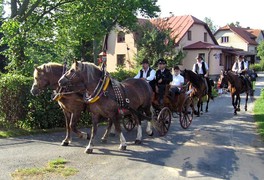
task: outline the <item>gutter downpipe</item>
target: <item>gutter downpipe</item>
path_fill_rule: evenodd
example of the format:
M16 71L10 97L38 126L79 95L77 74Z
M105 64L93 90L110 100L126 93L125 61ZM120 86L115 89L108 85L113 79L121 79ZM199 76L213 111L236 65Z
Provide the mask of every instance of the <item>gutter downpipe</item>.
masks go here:
M209 70L208 75L210 75L210 69L211 71L210 64L210 55L212 50L213 49L209 48L208 57L208 66Z

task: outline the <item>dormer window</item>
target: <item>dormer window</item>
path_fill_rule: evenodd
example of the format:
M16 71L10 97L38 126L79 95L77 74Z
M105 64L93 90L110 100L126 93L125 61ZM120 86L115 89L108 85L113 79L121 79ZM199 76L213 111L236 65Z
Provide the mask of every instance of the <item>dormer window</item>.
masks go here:
M117 42L120 43L124 43L125 41L125 33L121 31L118 33L117 40Z
M229 37L228 36L224 36L222 37L221 38L221 43L228 43L229 41Z

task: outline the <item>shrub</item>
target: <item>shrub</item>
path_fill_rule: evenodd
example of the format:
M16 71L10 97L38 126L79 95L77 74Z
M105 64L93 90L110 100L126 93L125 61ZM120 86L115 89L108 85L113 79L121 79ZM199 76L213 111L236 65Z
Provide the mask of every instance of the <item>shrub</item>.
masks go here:
M2 74L0 80L0 127L7 127L5 128L14 127L27 128L32 129L41 128L62 127L64 124L63 115L57 103L51 101L51 92L44 93L44 94L38 97L34 97L30 94L30 90L32 83L33 79L31 78L16 74Z
M29 78L25 78L24 76L15 74L2 74L0 80L0 111L2 126L3 124L17 126L19 120L23 120L26 118L27 114L27 109L29 102L28 96L26 95L29 91L30 87L29 86L29 82L32 80Z
M119 81L122 81L128 78L133 78L136 74L136 72L134 71L130 71L126 70L121 67L118 67L116 72L112 72L110 73L113 78Z
M258 63L250 65L250 69L252 69L256 71L264 71L264 60L261 60L260 63Z

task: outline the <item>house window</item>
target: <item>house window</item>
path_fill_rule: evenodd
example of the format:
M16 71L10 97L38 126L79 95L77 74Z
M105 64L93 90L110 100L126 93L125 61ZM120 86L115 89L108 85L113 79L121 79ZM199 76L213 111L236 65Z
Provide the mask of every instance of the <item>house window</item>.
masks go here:
M205 62L205 53L199 53L198 55L202 57Z
M221 38L221 43L228 43L229 41L229 37L228 36L224 36L222 37Z
M220 53L219 56L219 66L224 66L224 59L222 57L222 53Z
M207 42L207 33L205 31L204 36L204 42Z
M121 31L118 33L117 40L117 42L120 43L124 43L125 41L125 33Z
M117 56L117 66L124 66L125 59L125 55L124 54L120 54L118 55Z
M192 40L192 35L191 31L188 31L187 34L187 38L188 40Z

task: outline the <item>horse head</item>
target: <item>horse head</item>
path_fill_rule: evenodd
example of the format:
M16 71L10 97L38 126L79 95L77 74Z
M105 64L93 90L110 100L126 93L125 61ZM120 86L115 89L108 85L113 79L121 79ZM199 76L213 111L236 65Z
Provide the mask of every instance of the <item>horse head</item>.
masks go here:
M97 66L91 63L78 61L75 61L71 66L71 68L58 80L59 86L63 87L64 86L70 86L68 85L77 86L84 85L86 88L95 82L97 83L99 80L101 76L101 72Z
M52 89L56 89L57 86L58 88L58 84L57 82L61 75L63 71L63 67L61 64L55 63L46 63L44 64L39 66L35 66L33 75L34 81L30 92L31 92L32 95L38 95L45 89L50 86Z

